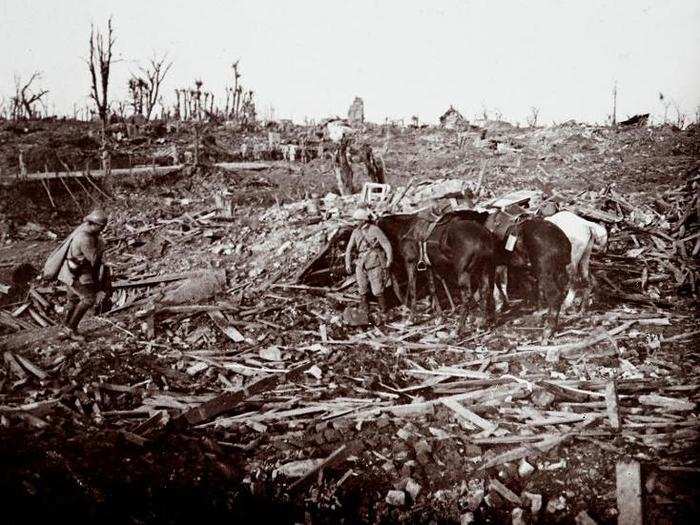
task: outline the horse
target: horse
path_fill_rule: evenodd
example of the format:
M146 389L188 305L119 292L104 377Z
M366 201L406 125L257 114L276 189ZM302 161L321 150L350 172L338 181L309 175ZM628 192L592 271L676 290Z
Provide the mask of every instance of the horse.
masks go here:
M547 310L542 338L544 345L557 329L559 315L569 280L567 268L571 259L571 243L559 227L542 219L515 215L500 211L488 217L485 226L495 233L506 253L508 270L515 269L521 270L530 269L537 282L537 306L546 306Z
M409 306L411 320L415 311L418 264L427 263L428 283L433 307L442 315L442 309L437 294L434 277L438 277L448 290L445 279L460 288L463 309L458 325L458 331L462 330L476 290L481 292L484 320L477 323L481 325L492 321L494 317L493 289L497 244L496 239L483 225L489 214L472 210L459 210L449 212L433 222L415 215L397 215L382 217L377 224L387 235L400 256L408 281L404 304ZM395 264L399 264L399 257L395 257Z
M569 274L569 289L564 304L564 309L569 308L573 303L575 296L575 285L582 287L583 291L580 310L584 311L588 305L592 286L596 283L591 274L589 266L592 250L603 251L607 250L608 233L604 226L587 220L569 211L561 211L544 219L558 226L568 238L572 246L570 263L567 270Z

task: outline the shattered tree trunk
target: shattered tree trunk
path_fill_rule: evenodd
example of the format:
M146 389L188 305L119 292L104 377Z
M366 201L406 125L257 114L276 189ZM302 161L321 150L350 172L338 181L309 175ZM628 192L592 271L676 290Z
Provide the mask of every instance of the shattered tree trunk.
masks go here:
M353 183L353 172L347 157L347 151L350 139L347 137L343 137L335 157L335 170L339 191L342 196L352 195L355 191Z
M385 184L386 180L383 163L377 161L369 144L365 144L363 147L363 154L368 176L371 181L376 183Z

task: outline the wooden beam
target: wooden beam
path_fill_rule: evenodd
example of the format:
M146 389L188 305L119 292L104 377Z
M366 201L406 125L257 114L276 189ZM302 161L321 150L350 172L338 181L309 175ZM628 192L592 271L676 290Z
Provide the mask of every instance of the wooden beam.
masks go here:
M288 377L300 374L305 370L310 367L310 363L305 362L282 374L272 374L264 376L256 380L233 392L226 392L202 404L183 413L176 418L176 423L188 425L197 425L205 422L219 415L231 410L248 398L269 389L273 387L279 382Z
M641 469L639 461L630 459L618 461L616 468L617 502L618 508L618 525L643 525L642 503Z
M607 384L605 391L606 409L608 420L612 428L618 431L620 430L620 419L616 381L612 381Z
M358 445L352 446L344 444L337 449L329 456L314 468L292 484L288 489L290 492L302 486L314 476L323 469L338 463L346 459L351 454L357 453Z
M467 421L476 425L489 433L493 432L498 426L479 416L475 413L465 407L457 401L450 399L443 399L442 404Z

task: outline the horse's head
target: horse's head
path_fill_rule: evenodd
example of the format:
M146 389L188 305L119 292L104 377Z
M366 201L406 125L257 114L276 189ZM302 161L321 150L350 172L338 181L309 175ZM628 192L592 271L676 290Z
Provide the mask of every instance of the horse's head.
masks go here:
M608 243L608 233L606 228L602 225L596 223L592 223L591 232L594 241L594 245L595 249L603 253L607 253Z

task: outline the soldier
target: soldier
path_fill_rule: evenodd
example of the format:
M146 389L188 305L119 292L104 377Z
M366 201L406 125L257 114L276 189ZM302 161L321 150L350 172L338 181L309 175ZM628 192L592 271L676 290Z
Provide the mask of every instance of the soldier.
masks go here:
M369 211L365 209L358 209L353 215L353 219L359 222L358 226L353 232L348 243L345 256L347 274L352 274L352 263L353 253L356 249L358 254L355 264L355 273L361 300L361 308L369 319L368 284L372 292L378 299L380 310L379 323L383 324L386 311L386 302L384 292L386 280L386 271L392 263L392 247L387 237L379 227L371 223L371 216Z
M99 235L107 223L107 216L102 210L96 209L85 217L84 221L72 234L70 243L59 279L67 284L67 304L63 335L82 342L84 338L77 333L77 327L86 312L95 304L104 269L102 259L104 244Z

